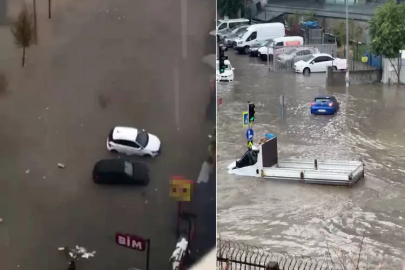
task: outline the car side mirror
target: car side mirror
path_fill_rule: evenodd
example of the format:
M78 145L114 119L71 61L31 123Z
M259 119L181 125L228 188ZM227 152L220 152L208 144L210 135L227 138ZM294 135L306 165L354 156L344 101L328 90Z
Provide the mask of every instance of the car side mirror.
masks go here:
M315 63L313 61L309 63L312 65Z

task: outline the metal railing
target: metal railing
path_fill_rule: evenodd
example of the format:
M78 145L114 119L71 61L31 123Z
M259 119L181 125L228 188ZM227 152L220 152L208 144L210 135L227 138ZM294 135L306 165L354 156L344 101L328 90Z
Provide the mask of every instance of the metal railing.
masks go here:
M345 0L318 0L320 1L312 0L267 0L267 5L274 6L295 8L297 9L301 8L315 10L321 10L331 12L345 12ZM349 0L348 7L349 13L353 13L369 15L374 15L376 8L386 3L388 0L372 0L368 1L364 0Z
M347 261L341 258L332 258L331 254L326 254L324 258L317 259L307 256L300 256L284 253L274 253L266 251L261 248L227 240L217 239L217 261L216 266L217 270L259 270L263 269L268 270L345 270L350 269L363 270L366 268L359 267L359 263L355 260ZM376 267L381 270L383 268Z

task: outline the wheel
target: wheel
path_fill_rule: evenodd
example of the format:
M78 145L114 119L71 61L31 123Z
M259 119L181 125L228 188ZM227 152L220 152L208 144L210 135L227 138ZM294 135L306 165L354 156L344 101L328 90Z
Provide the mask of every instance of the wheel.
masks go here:
M310 69L309 68L305 68L303 71L304 74L309 75L310 73Z
M110 152L117 154L119 152L117 150L113 149L111 149Z
M232 48L235 49L236 49L237 45L235 41L232 45Z
M333 66L333 70L336 71L337 69L337 67L335 66Z
M251 53L250 52L250 49L247 45L244 49L244 53L247 54Z

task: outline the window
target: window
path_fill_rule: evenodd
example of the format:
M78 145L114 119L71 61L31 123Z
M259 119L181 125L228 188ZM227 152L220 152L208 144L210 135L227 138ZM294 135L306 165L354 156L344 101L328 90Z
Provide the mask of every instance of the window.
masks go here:
M330 99L328 98L316 98L315 101L317 103L326 103L330 102Z
M147 132L142 131L140 132L139 132L136 138L136 142L142 147L145 148L147 145L149 140L149 136Z
M316 63L323 62L323 60L324 62L323 57L318 57L314 59L313 62Z
M324 56L323 59L324 57L324 61L333 61L333 58L328 56Z
M276 45L278 47L279 46L283 46L284 44L285 43L281 41L281 42L276 43L275 47Z
M300 50L302 51L298 51L297 56L303 56L311 54L310 50Z
M117 140L116 143L118 143L118 144L134 148L139 148L139 146L134 142L129 141L125 140Z
M229 29L233 30L233 29L237 27L239 25L236 23L229 23Z
M126 161L125 161L124 165L124 169L125 173L126 174L131 177L133 176L133 165L130 163Z
M247 40L248 41L255 40L257 37L257 32L253 32L249 37Z
M223 23L218 26L218 30L222 30L227 28L227 23Z

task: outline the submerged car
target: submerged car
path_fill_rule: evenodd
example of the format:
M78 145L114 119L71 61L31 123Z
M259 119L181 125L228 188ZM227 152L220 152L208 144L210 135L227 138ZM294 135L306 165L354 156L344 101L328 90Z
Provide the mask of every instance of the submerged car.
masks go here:
M309 55L311 55L319 53L319 50L315 47L298 47L287 51L284 53L277 56L277 61L281 64L287 65L291 65L295 63L304 59L308 58Z
M112 152L116 152L125 154L130 155L147 156L154 157L160 153L161 143L158 137L152 134L148 133L143 129L139 130L135 128L129 127L114 127L110 132L107 139L107 149Z
M242 25L235 29L229 34L224 38L224 45L228 47L229 48L233 47L233 43L236 38L238 38L238 36L243 35L246 31L246 29L250 26L248 25Z
M109 184L146 185L149 183L149 170L145 165L120 159L110 159L108 160L101 160L96 163L93 170L92 176L95 183L102 184Z
M320 54L315 54L307 56L307 58L303 60L296 62L293 66L295 73L302 73L307 74L317 72L326 72L328 67L333 67L334 70L342 70L347 68L347 63L346 59L335 58L328 54L322 53L318 53Z
M223 73L220 73L219 68L219 62L217 59L216 64L216 81L218 82L222 81L229 82L233 82L234 80L234 72L233 72L235 68L232 67L230 62L229 60L225 60L224 62L226 66L226 67Z
M336 114L340 107L340 104L334 96L317 96L311 103L311 105L310 110L311 114L318 115L322 114L323 115L331 115Z

